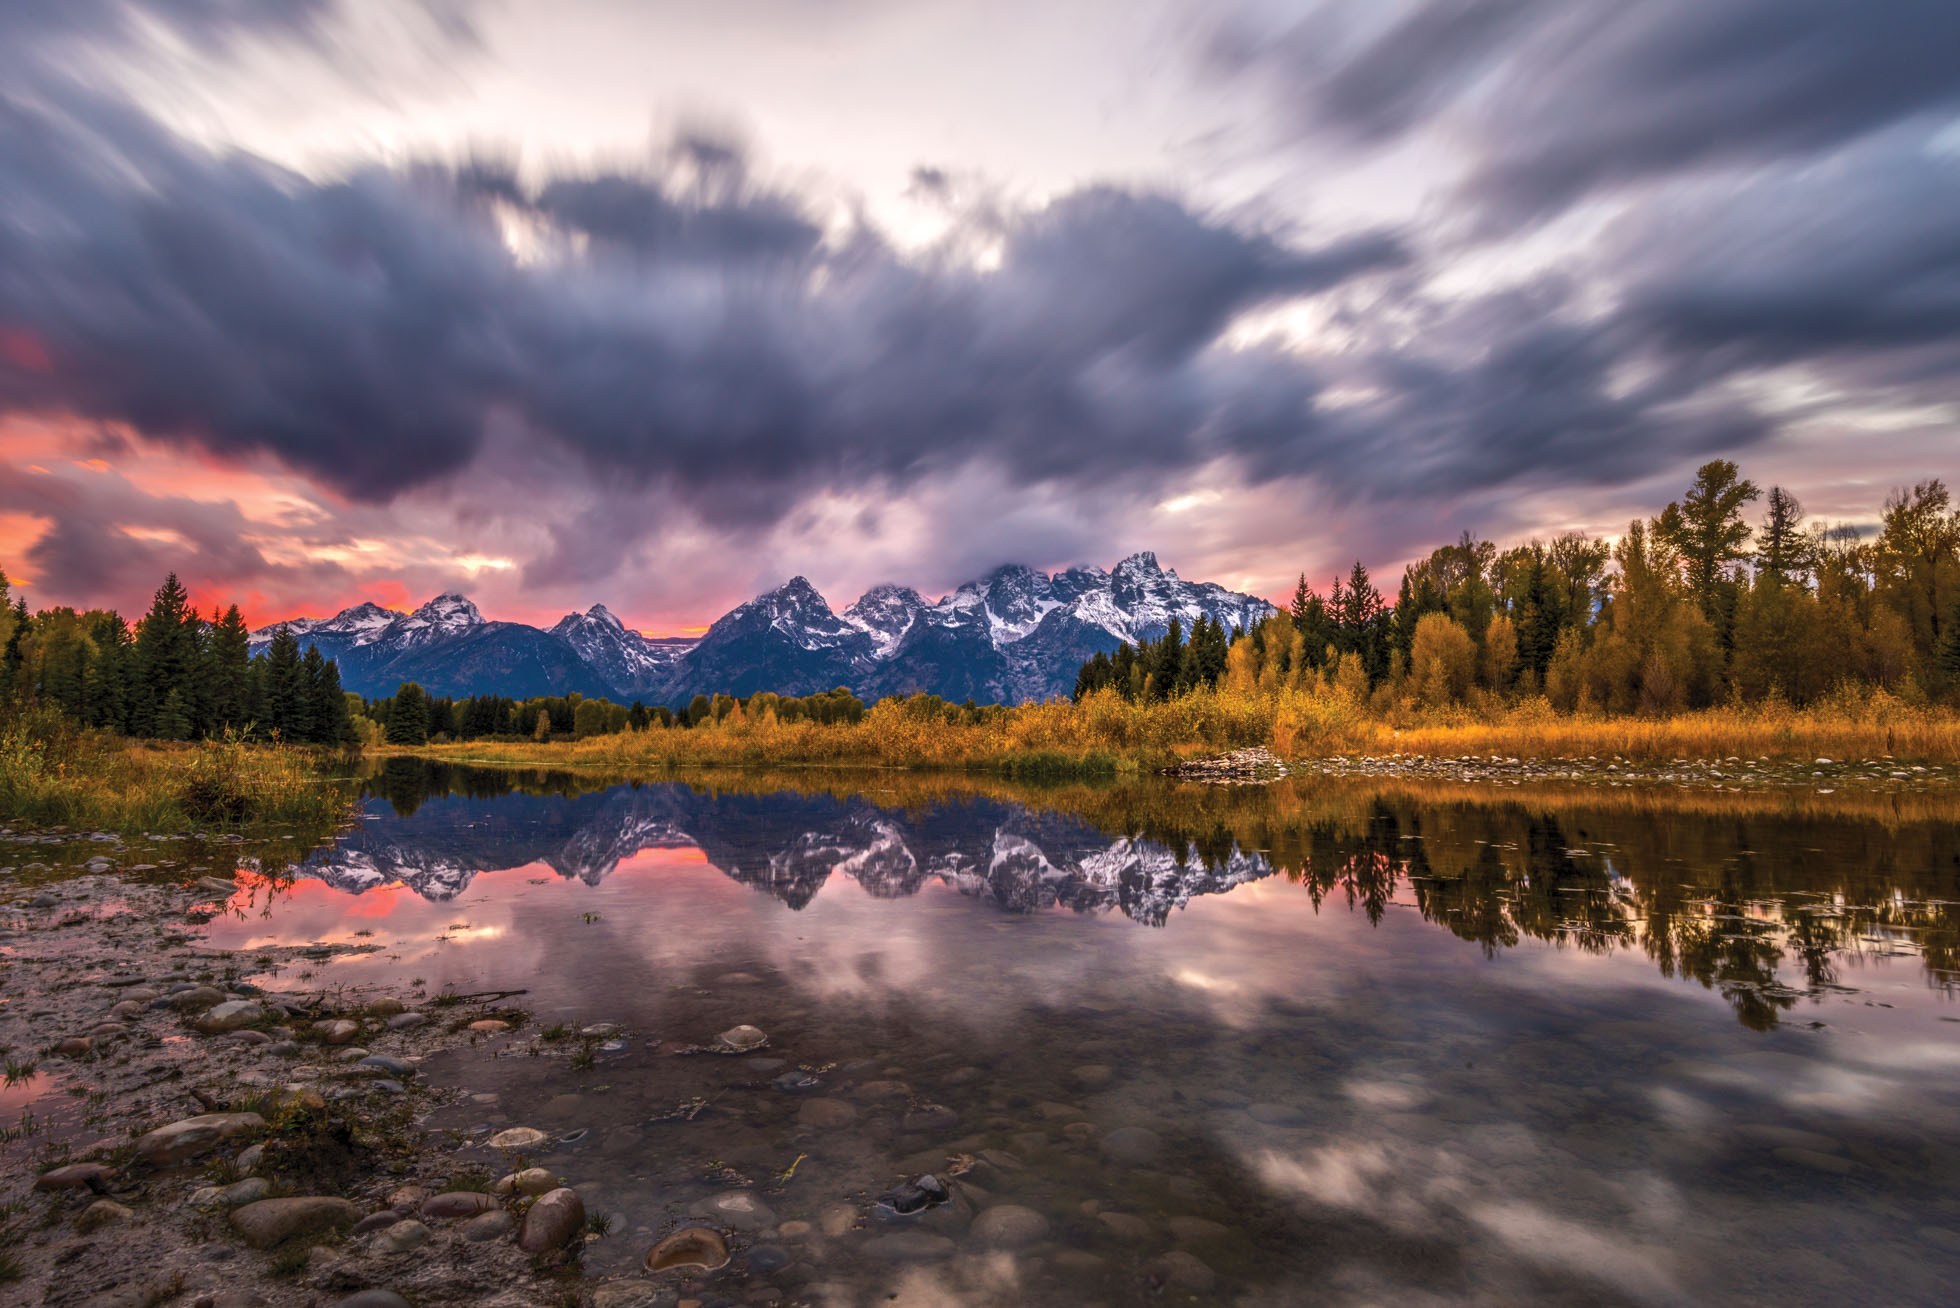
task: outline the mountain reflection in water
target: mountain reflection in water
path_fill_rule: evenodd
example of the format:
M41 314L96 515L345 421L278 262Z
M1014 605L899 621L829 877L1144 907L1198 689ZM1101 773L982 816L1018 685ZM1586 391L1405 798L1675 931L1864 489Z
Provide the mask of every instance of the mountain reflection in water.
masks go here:
M836 878L884 900L915 895L930 883L1017 914L1062 909L1164 927L1191 901L1275 876L1297 885L1317 910L1341 905L1375 923L1396 903L1492 954L1532 939L1588 953L1641 951L1662 973L1720 991L1746 1026L1767 1030L1802 1000L1845 991L1845 970L1873 957L1917 956L1929 984L1946 991L1960 978L1960 842L1942 800L1853 795L1822 809L1813 795L1716 796L1585 787L1533 791L1321 780L1242 790L1154 785L1038 792L942 786L883 794L778 783L598 785L570 774L490 770L391 758L373 778L358 828L291 870L349 893L397 883L433 903L455 899L479 873L538 865L594 887L644 850L697 850L724 875L801 911Z

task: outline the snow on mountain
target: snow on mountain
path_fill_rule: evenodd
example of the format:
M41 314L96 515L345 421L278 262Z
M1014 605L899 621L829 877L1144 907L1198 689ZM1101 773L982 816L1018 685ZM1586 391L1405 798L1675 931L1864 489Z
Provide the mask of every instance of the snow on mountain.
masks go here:
M691 641L652 640L628 628L602 604L595 604L584 613L568 613L547 631L570 645L583 661L623 695L639 698L654 694L671 674L676 661L696 643Z
M872 638L874 658L888 658L927 607L919 593L911 588L887 583L873 587L839 615L843 621L860 629Z
M452 592L439 595L388 626L375 638L399 649L410 649L452 637L471 628L485 625L486 621L473 603L464 596Z
M251 633L251 643L255 649L266 646L281 626L287 627L295 636L332 636L348 638L354 644L368 643L404 615L370 602L363 602L328 618L299 618L264 626Z

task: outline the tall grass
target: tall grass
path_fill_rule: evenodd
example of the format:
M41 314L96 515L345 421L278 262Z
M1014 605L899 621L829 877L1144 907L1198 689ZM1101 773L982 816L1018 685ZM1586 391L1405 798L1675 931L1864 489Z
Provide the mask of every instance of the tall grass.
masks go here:
M563 743L476 741L430 747L439 757L488 763L593 766L631 772L650 768L815 766L962 769L1041 779L1115 777L1156 770L1189 757L1263 745L1290 759L1362 754L1489 755L1541 758L1598 755L1657 761L1679 757L1862 758L1884 755L1927 761L1960 761L1960 712L1907 704L1883 691L1852 693L1800 710L1778 703L1720 708L1659 718L1557 713L1542 699L1485 708L1424 709L1407 703L1382 710L1336 689L1254 691L1200 691L1171 701L1135 705L1104 691L1080 701L1024 705L996 714L964 715L931 699L880 701L857 723L778 722L774 717L616 734Z
M351 801L348 787L327 776L324 757L309 749L247 744L235 736L198 744L135 743L95 731L80 731L57 714L43 710L21 713L0 726L0 817L44 824L124 831L237 830L277 824L305 828L330 828L349 812Z

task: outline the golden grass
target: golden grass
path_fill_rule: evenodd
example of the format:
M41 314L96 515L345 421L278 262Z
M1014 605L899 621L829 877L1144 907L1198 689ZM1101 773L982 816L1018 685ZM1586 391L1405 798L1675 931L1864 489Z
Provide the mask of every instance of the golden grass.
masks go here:
M193 829L243 830L280 824L325 833L350 812L351 788L326 774L329 757L313 750L267 745L249 745L234 739L193 744L135 743L97 732L77 732L53 717L30 713L0 729L0 816L42 824L125 832L171 832Z
M1260 744L1289 759L1361 754L1490 755L1525 758L1616 756L1642 760L1742 756L1780 759L1893 757L1928 762L1960 762L1960 712L1907 704L1882 692L1846 696L1802 711L1780 704L1712 709L1661 718L1556 713L1541 699L1489 709L1422 710L1406 704L1378 711L1334 690L1202 691L1173 701L1135 706L1106 691L1074 702L1025 705L967 721L928 702L882 701L855 724L735 720L691 729L655 728L570 742L459 742L418 750L436 757L489 764L599 767L631 772L711 766L763 767L810 766L951 769L1033 776L1118 776L1153 771L1191 757Z

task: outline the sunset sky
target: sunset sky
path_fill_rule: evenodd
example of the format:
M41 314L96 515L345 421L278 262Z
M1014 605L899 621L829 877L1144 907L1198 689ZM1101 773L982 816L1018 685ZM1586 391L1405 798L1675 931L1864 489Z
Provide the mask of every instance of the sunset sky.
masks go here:
M1697 464L1718 453L1795 492L1813 517L1869 524L1891 487L1960 471L1960 13L1953 0L1354 0L992 0L551 0L13 0L0 6L0 564L36 603L140 609L165 571L179 571L200 603L236 598L255 622L464 590L492 617L545 623L599 601L649 633L681 632L800 572L839 606L884 579L937 594L1000 563L1104 565L1145 547L1185 575L1277 597L1358 557L1387 572L1466 529L1501 540L1576 528L1606 535L1679 494Z

